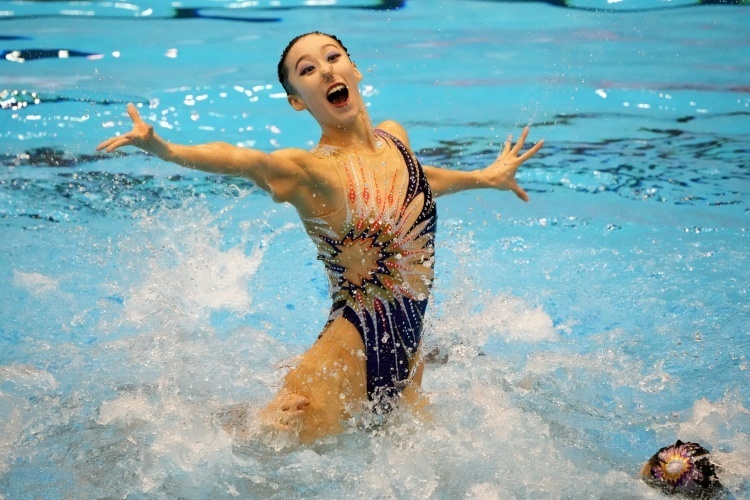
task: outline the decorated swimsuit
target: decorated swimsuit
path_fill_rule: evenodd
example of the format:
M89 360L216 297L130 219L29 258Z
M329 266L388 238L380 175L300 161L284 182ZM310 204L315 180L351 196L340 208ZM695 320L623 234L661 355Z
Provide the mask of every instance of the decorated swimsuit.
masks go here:
M424 326L424 317L433 280L434 238L437 218L434 199L421 166L405 145L393 136L381 130L375 130L380 139L398 150L403 158L408 175L395 175L391 182L376 182L373 166L362 161L357 154L333 148L322 148L317 151L335 156L338 172L346 190L345 221L341 228L333 228L326 217L303 219L305 228L317 247L319 259L324 263L330 282L333 304L328 322L342 316L357 328L365 346L368 398L374 402L376 410L387 411L391 406L390 402L405 386L409 377L410 362L417 352Z

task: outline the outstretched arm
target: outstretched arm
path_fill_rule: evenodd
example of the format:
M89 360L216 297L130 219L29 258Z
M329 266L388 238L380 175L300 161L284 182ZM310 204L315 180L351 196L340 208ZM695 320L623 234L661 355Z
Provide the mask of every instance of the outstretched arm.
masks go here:
M525 127L516 145L512 145L512 137L508 137L503 149L494 162L484 169L472 171L460 171L429 166L425 166L424 170L434 196L439 196L471 189L484 188L490 188L513 191L522 201L528 201L528 194L516 183L515 176L517 171L521 164L533 156L543 146L544 140L539 141L531 148L522 154L520 154L529 131L529 127Z
M306 153L300 150L282 150L269 154L257 150L237 147L226 143L218 142L189 146L169 143L155 133L152 126L144 122L133 104L128 104L127 111L133 122L133 129L128 133L105 140L97 146L96 150L110 152L125 146L135 146L164 160L189 168L202 170L211 173L242 176L247 178L279 200L286 198L305 177L305 169L301 167Z
M495 161L486 168L468 172L430 166L422 166L434 196L440 196L476 188L490 188L513 191L521 200L528 201L528 194L516 183L515 174L521 164L533 156L544 144L543 140L539 141L531 148L524 153L520 154L529 131L529 127L525 127L516 145L512 145L512 136L508 137L503 149ZM388 120L379 124L377 128L384 130L397 137L410 148L408 136L404 128L395 121Z

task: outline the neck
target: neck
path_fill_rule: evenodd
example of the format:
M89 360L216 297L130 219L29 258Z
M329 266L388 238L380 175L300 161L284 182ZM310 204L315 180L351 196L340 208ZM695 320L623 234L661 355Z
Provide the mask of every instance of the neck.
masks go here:
M352 124L348 126L341 126L339 125L323 127L322 135L318 145L322 146L325 145L357 151L366 151L373 152L378 151L378 139L375 134L372 124L366 111L363 110Z

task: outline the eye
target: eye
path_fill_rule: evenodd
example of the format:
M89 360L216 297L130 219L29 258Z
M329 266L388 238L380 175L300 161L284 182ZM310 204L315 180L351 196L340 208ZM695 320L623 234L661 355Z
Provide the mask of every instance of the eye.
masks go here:
M303 76L313 71L314 67L315 66L310 65L306 65L299 71L300 76Z
M341 54L336 52L329 54L327 57L327 61L330 62L334 62L338 60L341 56Z

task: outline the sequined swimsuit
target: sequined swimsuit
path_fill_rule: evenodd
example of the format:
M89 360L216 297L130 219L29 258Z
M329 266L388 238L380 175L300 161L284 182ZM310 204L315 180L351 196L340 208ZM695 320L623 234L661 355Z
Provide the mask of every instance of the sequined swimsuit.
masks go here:
M334 149L340 176L346 189L345 222L341 228L333 228L324 217L303 219L306 230L317 246L318 258L323 261L329 278L333 303L329 321L342 316L357 328L365 346L368 398L385 410L390 409L390 400L404 388L409 377L409 367L421 341L425 312L433 279L434 240L437 218L434 199L421 165L402 142L384 131L375 130L382 141L393 143L403 158L408 175L395 175L391 183L375 182L374 167L364 163L356 153L346 155Z

